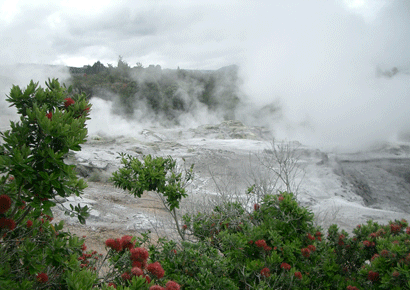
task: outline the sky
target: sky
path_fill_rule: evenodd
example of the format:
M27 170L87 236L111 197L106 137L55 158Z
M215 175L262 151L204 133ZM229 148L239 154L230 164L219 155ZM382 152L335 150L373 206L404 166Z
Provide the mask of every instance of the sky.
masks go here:
M0 30L1 50L0 63L25 63L56 64L75 66L91 65L98 60L105 64L109 63L116 64L119 54L132 66L139 62L146 66L150 64L158 64L166 68L174 68L178 66L189 69L217 69L223 66L242 62L249 57L249 44L260 38L273 27L268 26L273 24L288 34L297 33L294 27L281 27L281 22L275 22L274 19L284 17L298 26L303 23L306 11L301 11L300 6L311 10L313 19L317 13L335 13L335 11L326 10L326 6L339 6L330 9L344 9L359 16L357 21L374 19L381 8L386 5L387 0L346 0L334 1L335 5L327 5L328 1L309 0L305 1L286 1L258 0L252 1L228 0L164 1L160 0L128 1L115 0L83 1L72 0L68 1L20 1L7 1L0 0Z
M349 146L353 147L394 138L402 131L410 128L407 113L410 109L410 1L406 0L226 0L200 0L94 1L18 1L0 1L0 65L24 63L82 66L99 61L116 65L119 55L132 67L141 62L144 67L160 64L162 68L216 69L233 64L239 65L243 84L241 88L248 97L248 101L262 105L275 102L281 105L283 114L279 121L267 118L279 137L300 140L304 143L328 147ZM377 76L377 71L390 72L395 66L400 72L393 77ZM33 72L13 72L13 79L27 79Z

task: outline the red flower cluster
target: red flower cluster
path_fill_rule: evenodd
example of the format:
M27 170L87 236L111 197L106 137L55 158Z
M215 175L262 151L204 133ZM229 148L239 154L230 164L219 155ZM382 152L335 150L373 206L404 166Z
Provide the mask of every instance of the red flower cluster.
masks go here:
M128 272L123 272L125 273L121 274L121 278L124 280L131 280L132 278L131 274Z
M85 252L87 248L85 244L82 245L82 249L83 253L82 256L78 257L78 259L81 263L80 266L81 268L85 268L91 270L96 270L95 264L97 260L99 260L100 257L102 257L102 254L98 254L98 252L97 251L93 251L89 253L87 253Z
M10 231L14 230L14 229L16 226L15 221L12 219L10 219L2 217L1 219L0 217L0 229L4 228L8 228Z
M147 284L151 283L151 278L147 275L145 271L147 271L159 279L163 278L165 274L164 270L159 262L155 262L147 265L147 261L149 257L148 251L144 248L139 248L141 247L134 248L135 245L132 240L133 238L130 236L124 236L120 239L108 239L106 242L106 246L111 248L119 252L128 249L130 253L130 259L132 262L132 267L130 271L129 270L121 274L121 278L125 280L131 280L133 276L145 277ZM173 281L168 281L165 288L158 285L153 285L148 289L176 290L180 290L180 285Z
M307 258L310 257L310 253L311 251L307 248L302 248L301 251L303 256Z
M52 112L50 112L46 114L47 118L51 120L52 118Z
M387 258L389 255L389 251L385 249L381 251L380 254L381 256Z
M65 102L64 105L65 107L69 107L71 105L75 103L75 101L71 98L65 98Z
M262 269L260 273L261 275L262 276L267 278L270 277L271 274L269 268L266 267Z
M302 279L302 275L301 272L295 272L294 275L295 277L301 280Z
M137 247L138 248L131 249L130 254L131 252L131 260L134 261L144 263L146 262L149 256L149 255L148 251L144 248L141 248Z
M368 276L368 280L373 281L377 281L379 278L379 273L377 272L369 271Z
M339 235L338 245L340 246L344 245L344 241L345 235L341 234L342 235Z
M307 235L308 239L314 241L315 239L314 235L313 237L309 232Z
M363 240L363 245L367 247L374 247L375 245L375 243L373 242L371 242L367 240L365 240L364 242Z
M5 213L10 209L11 205L11 200L9 196L5 194L1 195L0 196L0 214L4 214Z
M406 234L409 234L410 236L410 227L407 227L406 230Z
M260 205L258 204L254 204L254 211L258 211L260 209Z
M142 276L144 275L143 270L139 267L134 267L131 269L131 273L135 276Z
M307 247L311 252L315 252L316 251L316 247L313 245L308 245L308 247Z
M34 223L30 220L27 220L27 224L26 222L27 226L27 228L30 228L33 224Z
M266 251L268 251L272 250L272 248L268 246L265 240L257 240L256 242L255 240L255 245L258 247L262 248Z
M49 278L48 278L47 274L43 273L39 273L36 277L37 281L41 283L45 283L47 282Z
M400 232L401 230L401 225L393 223L389 225L391 226L390 227L391 233L395 234Z
M280 202L284 200L284 198L281 194L278 198L278 199Z
M263 247L267 247L266 241L264 240L257 240L256 242L255 240L255 245L258 247L265 248Z
M360 290L355 286L349 286L351 285L347 286L347 290Z
M112 287L116 289L117 287L115 283L111 282L109 284L108 282L108 287Z
M120 239L107 239L105 243L106 246L118 252L120 252L122 250L121 241Z
M155 262L148 265L147 268L148 271L159 279L161 279L164 275L165 274L163 269L160 263L159 262Z
M283 262L280 267L285 270L290 270L291 268L292 267L288 264L284 262Z
M121 241L121 247L122 249L126 249L131 250L132 248L133 250L134 244L132 241L132 236L126 235L122 237L120 241Z
M394 271L392 274L393 277L397 277L401 274L397 271Z
M173 281L169 281L166 283L165 290L180 290L180 285Z

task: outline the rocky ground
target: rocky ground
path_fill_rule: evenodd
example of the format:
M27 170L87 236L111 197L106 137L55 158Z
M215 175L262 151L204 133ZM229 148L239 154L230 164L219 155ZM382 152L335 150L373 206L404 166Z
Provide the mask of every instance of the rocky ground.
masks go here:
M104 252L104 239L123 236L125 234L136 235L149 229L156 235L166 235L175 238L174 225L157 194L152 192L145 193L142 198L136 198L119 189L115 188L107 181L112 172L119 168L118 152L124 152L136 156L151 154L155 156L171 156L178 161L181 166L194 163L195 180L187 187L190 197L183 203L182 211L190 211L207 208L211 199L234 196L244 199L246 190L254 181L251 176L263 176L268 172L260 163L275 160L269 133L262 128L249 128L238 122L232 121L216 125L202 126L192 130L155 128L143 130L131 137L127 136L110 137L102 134L91 136L80 152L70 155L67 162L77 165L79 174L88 180L89 187L85 190L82 198L70 198L62 203L67 207L69 203L87 205L92 209L86 225L80 225L76 219L64 215L61 207L55 210L55 220L65 220L69 230L81 236L86 234L88 247ZM334 222L347 231L370 218L383 224L391 220L405 218L410 220L410 147L408 143L386 144L372 150L350 154L338 154L307 147L297 142L276 142L277 151L296 160L297 172L292 178L292 189L297 192L297 198L302 205L310 208L315 214L317 223L325 228ZM276 162L272 168L279 168Z

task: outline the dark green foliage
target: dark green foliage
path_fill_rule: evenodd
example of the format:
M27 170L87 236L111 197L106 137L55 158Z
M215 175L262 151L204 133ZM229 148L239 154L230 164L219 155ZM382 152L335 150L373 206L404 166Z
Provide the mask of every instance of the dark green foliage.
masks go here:
M162 70L160 66L151 65L144 69L141 64L131 68L120 56L117 67L110 66L106 67L98 61L92 66L87 66L81 69L71 68L71 82L75 92L85 93L88 97L97 96L104 99L112 100L118 95L122 110L116 110L117 114L132 116L140 101L143 101L152 112L159 116L164 116L169 120L176 120L180 114L194 108L197 102L204 104L209 110L223 112L224 119L234 119L236 109L240 101L239 96L239 88L238 69L235 65L215 71L190 71L178 69L174 70Z

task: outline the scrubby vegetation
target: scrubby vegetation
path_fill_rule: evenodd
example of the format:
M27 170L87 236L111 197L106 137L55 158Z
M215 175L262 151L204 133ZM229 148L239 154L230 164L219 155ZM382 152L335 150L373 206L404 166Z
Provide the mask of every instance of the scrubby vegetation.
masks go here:
M182 240L160 239L153 244L148 233L137 237L127 236L110 238L105 242L108 252L104 257L85 245L84 240L65 231L63 223L53 224L51 208L57 204L55 198L81 194L86 184L75 175L74 166L65 165L64 157L71 150L80 150L87 134L85 123L91 107L84 94L72 93L71 89L60 85L57 80L50 80L45 90L33 82L23 91L18 87L13 87L7 100L16 108L21 117L19 122L11 123L11 129L1 133L3 141L0 148L0 289L169 289L406 289L410 289L410 228L406 220L392 221L387 225L380 225L371 221L358 225L351 236L333 224L328 230L314 226L312 211L300 206L292 193L265 194L261 201L250 206L239 202L227 202L216 206L212 211L187 214L179 221ZM175 161L171 158L156 158L148 155L143 161L123 155L121 169L113 175L113 182L139 198L143 190L155 190L163 195L165 203L174 214L185 195L184 183L191 178L192 168L182 175L175 171ZM66 210L68 214L76 215L84 223L88 210L78 205ZM250 188L248 195L254 194Z

